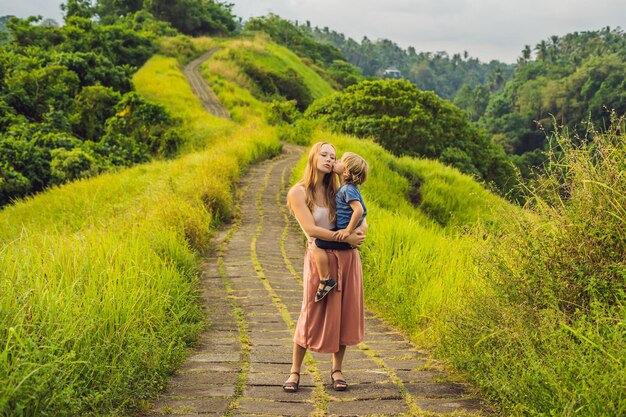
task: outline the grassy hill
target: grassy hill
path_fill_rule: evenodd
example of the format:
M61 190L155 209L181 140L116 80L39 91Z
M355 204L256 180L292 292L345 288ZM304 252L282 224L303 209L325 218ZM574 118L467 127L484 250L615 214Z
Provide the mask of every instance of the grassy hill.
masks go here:
M197 296L198 260L210 247L211 234L232 216L236 181L251 164L279 153L281 128L267 123L272 101L291 99L302 105L333 92L322 70L261 35L236 39L161 39L161 54L153 56L134 76L135 89L143 96L164 105L173 116L180 118L185 138L184 153L176 160L155 162L59 187L4 208L0 214L0 344L0 416L22 409L21 415L121 415L135 412L164 386L167 376L181 362L186 344L194 339L209 318L202 316ZM570 252L566 244L553 245L557 230L572 231L555 220L572 218L571 212L552 217L513 206L483 188L470 177L434 161L394 157L372 141L326 132L323 127L303 129L299 138L312 143L323 139L336 145L339 154L349 150L360 154L370 162L371 176L362 187L369 213L370 230L363 254L368 304L419 343L433 348L471 378L510 415L618 415L626 409L624 395L610 387L625 387L622 304L585 303L572 297L589 316L569 314L559 303L559 279L541 280L553 273L551 259L535 256L548 247L556 260ZM207 115L185 81L180 64L216 45L220 50L202 67L203 74L232 115L232 122ZM606 230L616 231L623 220L623 191L618 182L598 187L582 207L597 207ZM609 277L624 277L619 260L605 266ZM604 180L600 175L580 182L589 190ZM586 388L576 374L575 364L584 364ZM618 158L616 168L604 177L621 179ZM560 364L561 351L568 353L568 364ZM585 238L584 220L575 235ZM304 165L304 158L292 176L297 179ZM583 292L591 286L578 283ZM603 206L614 215L604 216Z

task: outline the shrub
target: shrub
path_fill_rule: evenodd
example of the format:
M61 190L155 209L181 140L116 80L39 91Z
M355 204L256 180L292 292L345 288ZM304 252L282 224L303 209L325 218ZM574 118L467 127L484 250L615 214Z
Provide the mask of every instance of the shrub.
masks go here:
M52 158L51 165L51 184L59 184L68 181L89 177L98 173L98 169L95 158L87 152L79 148L74 148L70 150L60 148L54 149L51 153Z
M501 147L489 141L484 133L473 126L465 113L447 101L438 98L434 93L421 91L407 81L393 80L362 81L364 82L349 87L341 93L317 100L305 113L307 117L324 119L335 130L365 138L370 137L395 154L441 159L466 173L477 174L486 181L495 183L500 190L507 191L507 179L513 177L513 172Z
M306 85L302 76L290 68L280 72L267 68L263 68L250 60L246 60L242 66L244 71L254 82L258 86L262 93L268 97L278 96L282 96L289 100L295 100L298 110L303 111L312 103L312 96L309 89Z
M28 179L5 162L0 162L0 206L10 203L14 199L19 198L28 194L32 188L30 181Z
M345 88L352 85L356 84L363 80L363 76L360 69L345 61L341 60L334 60L328 68L328 72L332 80L334 80L341 88Z

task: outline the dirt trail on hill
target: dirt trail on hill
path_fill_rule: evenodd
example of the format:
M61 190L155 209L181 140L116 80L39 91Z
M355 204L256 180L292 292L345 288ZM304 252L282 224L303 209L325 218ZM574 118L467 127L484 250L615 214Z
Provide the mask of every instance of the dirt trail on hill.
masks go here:
M292 169L303 154L303 148L285 143L282 155L252 167L240 183L239 219L216 238L217 250L204 261L201 285L203 305L212 321L191 350L188 359L172 378L168 388L153 405L147 416L326 416L368 416L379 415L434 416L444 414L469 416L494 414L467 384L453 381L428 353L418 349L401 334L366 310L365 342L347 349L343 371L349 386L347 391L335 393L330 384L330 355L308 352L303 366L299 393L284 393L281 387L290 372L293 330L302 304L302 267L305 248L302 233L285 206L286 194ZM188 72L197 74L197 64Z
M230 115L228 111L221 103L217 97L210 88L200 73L200 68L203 62L207 60L216 52L218 48L213 48L198 58L192 61L184 67L183 72L195 95L199 97L207 111L208 112L218 117L230 119Z

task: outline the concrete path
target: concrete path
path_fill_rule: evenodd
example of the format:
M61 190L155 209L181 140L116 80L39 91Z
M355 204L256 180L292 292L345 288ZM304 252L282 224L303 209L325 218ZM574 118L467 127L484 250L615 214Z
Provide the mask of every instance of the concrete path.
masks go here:
M302 297L302 269L304 246L301 232L287 212L285 198L292 167L302 155L304 149L286 144L281 156L252 167L241 183L240 217L228 232L223 234L219 250L206 260L202 282L204 304L211 318L211 324L194 347L186 363L173 377L168 389L154 405L150 416L289 416L326 415L349 416L398 415L424 416L439 415L469 416L491 414L489 410L466 384L451 381L437 363L372 314L367 312L365 342L358 346L348 347L344 363L344 375L350 387L346 392L335 392L330 385L330 355L307 353L299 393L284 393L281 386L289 374L292 346L292 332L300 310Z
M219 48L212 48L206 53L191 62L184 67L183 72L195 95L200 98L206 111L218 117L229 119L230 115L228 111L221 103L213 91L209 87L200 72L200 68L203 62L210 58L217 50Z

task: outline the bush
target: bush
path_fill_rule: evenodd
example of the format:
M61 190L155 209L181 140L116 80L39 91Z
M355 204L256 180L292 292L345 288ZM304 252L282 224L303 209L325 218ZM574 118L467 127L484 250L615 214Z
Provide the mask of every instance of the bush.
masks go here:
M85 140L98 141L104 133L106 120L114 116L116 104L120 101L121 95L113 89L100 86L87 86L82 89L75 99L77 110L71 117L74 133Z
M263 68L250 60L246 60L242 66L244 71L254 82L265 96L269 98L276 96L280 96L284 97L288 100L295 100L298 110L303 111L312 103L312 95L302 76L292 69L288 68L282 72L275 71L268 68Z
M269 123L273 125L292 124L294 123L302 117L302 113L296 108L297 102L294 100L288 100L284 101L280 100L275 100L270 103L267 119Z
M177 146L181 141L180 134L172 132L168 133L169 128L176 123L169 115L163 106L158 104L149 102L140 97L136 92L125 94L115 108L116 114L106 121L106 135L105 142L110 141L110 138L119 135L129 138L138 145L133 147L145 155L146 160L150 155L171 156L177 151ZM143 155L137 162L144 159ZM118 138L113 142L119 142ZM134 161L135 157L129 160Z
M20 173L15 170L5 162L0 162L0 206L10 203L13 199L19 198L28 194L32 188L30 181Z
M328 72L330 76L341 88L345 88L352 85L356 84L363 80L363 76L360 69L345 61L341 60L334 60L328 68Z
M197 46L188 36L183 35L179 35L174 37L162 37L156 40L156 42L159 52L164 55L175 58L181 63L186 64L198 56L200 52Z
M51 152L52 159L51 164L51 184L60 184L69 181L92 176L98 173L98 169L95 158L87 152L79 148L74 148L70 150L59 148Z
M421 91L408 81L394 80L364 81L349 87L341 93L317 100L304 114L310 118L323 118L334 130L364 138L369 136L396 155L416 156L441 159L468 174L476 174L487 182L492 182L502 191L508 191L507 180L513 176L513 169L509 164L501 146L489 141L484 133L473 126L465 113L447 101L438 98L434 93Z

